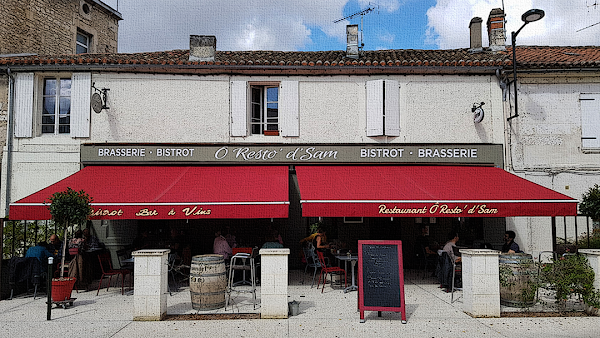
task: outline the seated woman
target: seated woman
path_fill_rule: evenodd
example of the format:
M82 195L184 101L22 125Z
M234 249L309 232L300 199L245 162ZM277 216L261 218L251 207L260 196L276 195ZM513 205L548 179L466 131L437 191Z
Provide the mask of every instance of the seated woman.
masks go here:
M320 226L317 230L317 235L314 237L313 241L313 245L316 251L319 251L324 253L324 257L329 257L329 261L333 263L333 258L334 258L331 252L331 249L335 249L335 245L331 244L327 242L326 233L325 229L321 227Z

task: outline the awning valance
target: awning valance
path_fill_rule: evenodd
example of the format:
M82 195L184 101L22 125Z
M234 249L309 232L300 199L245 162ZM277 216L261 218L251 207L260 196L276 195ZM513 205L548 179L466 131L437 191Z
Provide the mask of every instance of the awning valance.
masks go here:
M498 217L521 216L560 216L577 214L577 200L574 199L495 167L451 166L297 166L296 170L301 198L303 217Z
M288 168L284 166L181 167L177 166L89 166L70 176L31 195L10 204L9 218L15 220L38 220L51 219L47 206L49 197L54 193L70 187L76 191L83 190L93 198L93 213L90 219L178 219L229 218L287 218L289 209Z

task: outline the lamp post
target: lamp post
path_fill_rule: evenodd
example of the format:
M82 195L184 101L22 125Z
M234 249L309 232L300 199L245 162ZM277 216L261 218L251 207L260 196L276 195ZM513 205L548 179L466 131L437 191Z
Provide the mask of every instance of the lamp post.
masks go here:
M530 9L523 14L521 18L524 23L516 32L514 30L511 34L512 50L513 77L514 90L515 104L515 115L508 117L507 120L509 121L513 118L518 117L518 111L517 88L517 77L516 54L516 38L519 33L528 23L540 20L544 17L545 13L542 9Z

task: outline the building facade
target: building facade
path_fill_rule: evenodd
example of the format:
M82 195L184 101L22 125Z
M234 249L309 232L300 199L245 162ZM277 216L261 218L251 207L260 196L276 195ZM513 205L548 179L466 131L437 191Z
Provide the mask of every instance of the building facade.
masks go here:
M33 1L25 0L9 0L0 2L0 56L19 55L45 55L95 53L116 53L118 40L118 25L122 17L120 13L99 0L73 0L65 1L37 0ZM0 78L0 142L3 147L5 143L6 125L9 97L9 85L7 76L3 73Z
M191 36L189 50L136 54L112 54L50 57L24 56L0 59L0 70L11 70L14 81L14 110L9 112L9 141L4 150L0 213L13 219L47 219L43 202L50 191L69 187L87 190L95 200L92 218L95 230L108 246L117 249L131 242L141 228L163 238L173 227L185 233L192 243L192 254L211 252L214 230L227 227L234 229L240 243L258 246L272 227L279 230L289 248L300 253L299 240L307 235L309 225L322 221L331 236L352 250L358 239L400 239L408 261L417 249L414 240L425 226L431 239L443 245L449 231L458 231L469 247L489 242L499 247L506 227L521 231L526 252L552 250L552 237L532 234L550 232L553 216L576 215L576 201L584 182L568 191L552 192L549 182L520 171L514 154L521 150L513 139L524 134L513 126L522 121L512 118L504 70L512 68L508 52L500 47L426 51L412 50L365 51L358 54L342 51L304 52L218 52L214 36ZM299 265L299 257L292 256L292 265Z

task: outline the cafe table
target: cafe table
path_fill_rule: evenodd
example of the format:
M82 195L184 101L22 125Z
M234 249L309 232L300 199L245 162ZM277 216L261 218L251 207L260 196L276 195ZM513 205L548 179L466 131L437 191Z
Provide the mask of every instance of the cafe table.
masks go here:
M355 275L354 277L355 266L358 261L358 255L349 255L345 254L347 255L335 255L336 258L340 261L344 261L346 270L347 270L347 262L350 261L351 265L352 284L344 289L344 293L346 293L350 291L354 291L358 290L358 286L355 283Z

